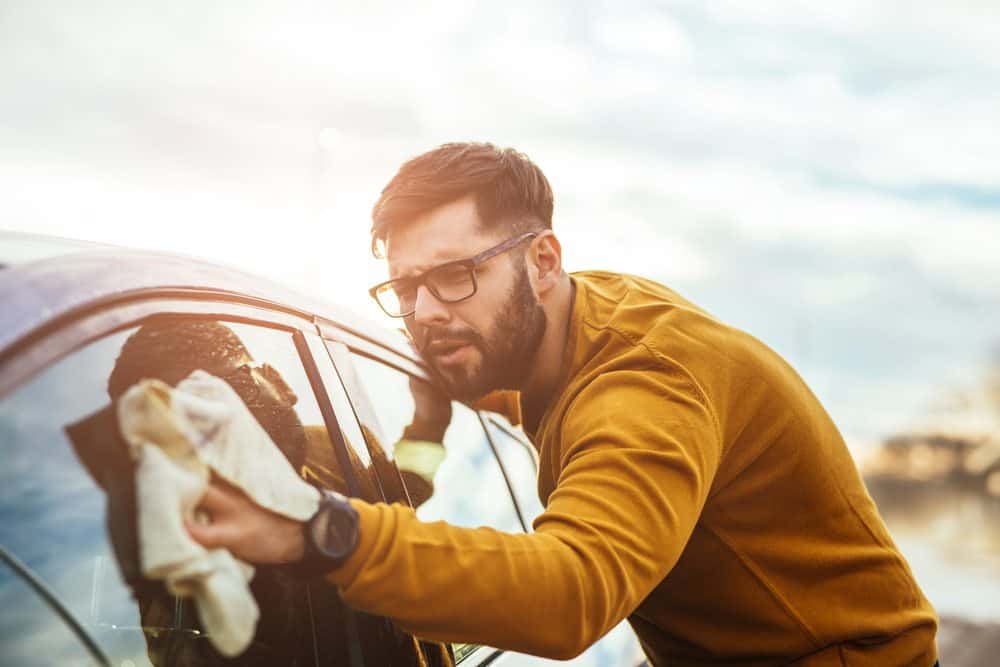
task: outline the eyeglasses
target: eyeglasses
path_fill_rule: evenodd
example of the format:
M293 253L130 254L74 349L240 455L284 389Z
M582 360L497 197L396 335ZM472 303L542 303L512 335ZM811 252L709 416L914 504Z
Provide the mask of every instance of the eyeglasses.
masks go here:
M528 232L519 236L509 239L470 258L449 262L432 268L416 276L389 280L373 287L368 291L385 313L391 317L408 317L414 313L418 288L423 284L437 300L446 303L456 303L472 297L477 292L476 270L479 265L493 257L510 250L523 242L536 236L536 232Z

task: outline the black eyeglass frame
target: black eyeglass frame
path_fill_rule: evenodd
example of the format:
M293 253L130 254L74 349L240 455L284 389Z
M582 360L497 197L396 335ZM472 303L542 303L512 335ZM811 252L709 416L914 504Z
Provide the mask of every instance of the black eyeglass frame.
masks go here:
M413 285L414 291L424 284L435 298L444 303L458 303L466 300L477 294L478 288L476 268L487 260L512 249L524 241L538 236L538 232L526 232L485 250L469 258L447 262L428 269L416 276L389 280L378 284L368 290L369 294L376 302L385 314L390 317L399 318L410 317L415 311L415 307L407 311L396 314L389 311L378 298L378 292L394 284L404 283ZM448 299L441 296L433 285L426 280L428 276L438 271L457 266L461 266L467 268L472 280L472 289L471 293L458 299Z

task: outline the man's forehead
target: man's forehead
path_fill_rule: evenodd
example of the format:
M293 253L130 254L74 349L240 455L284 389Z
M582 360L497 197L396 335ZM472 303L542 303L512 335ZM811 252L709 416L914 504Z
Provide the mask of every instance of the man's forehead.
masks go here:
M390 275L394 277L419 273L441 264L457 260L465 259L477 253L482 241L480 235L459 237L434 237L426 239L414 239L415 243L409 243L409 239L401 239L395 244L387 238L386 255Z
M437 208L413 220L396 226L388 231L385 241L385 255L388 263L390 276L395 277L416 274L443 263L467 258L479 252L491 244L492 235L483 230L471 198L464 198Z

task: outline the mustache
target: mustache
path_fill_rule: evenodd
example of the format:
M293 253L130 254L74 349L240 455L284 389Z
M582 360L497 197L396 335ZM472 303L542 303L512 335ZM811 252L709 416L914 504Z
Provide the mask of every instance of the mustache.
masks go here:
M441 327L427 330L418 346L419 350L425 354L432 345L442 343L463 343L481 347L485 344L485 340L479 333L469 329L449 329Z

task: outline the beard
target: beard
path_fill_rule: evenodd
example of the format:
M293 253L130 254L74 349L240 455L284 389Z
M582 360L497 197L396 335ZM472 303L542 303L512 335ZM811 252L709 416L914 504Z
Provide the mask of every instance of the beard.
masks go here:
M532 290L526 269L517 274L515 282L493 321L492 330L487 337L472 329L450 330L443 328L428 331L425 340L443 339L467 343L480 351L481 364L474 368L463 367L445 370L430 360L451 397L466 402L471 402L493 391L503 389L520 389L529 374L546 329L547 319L543 308Z

